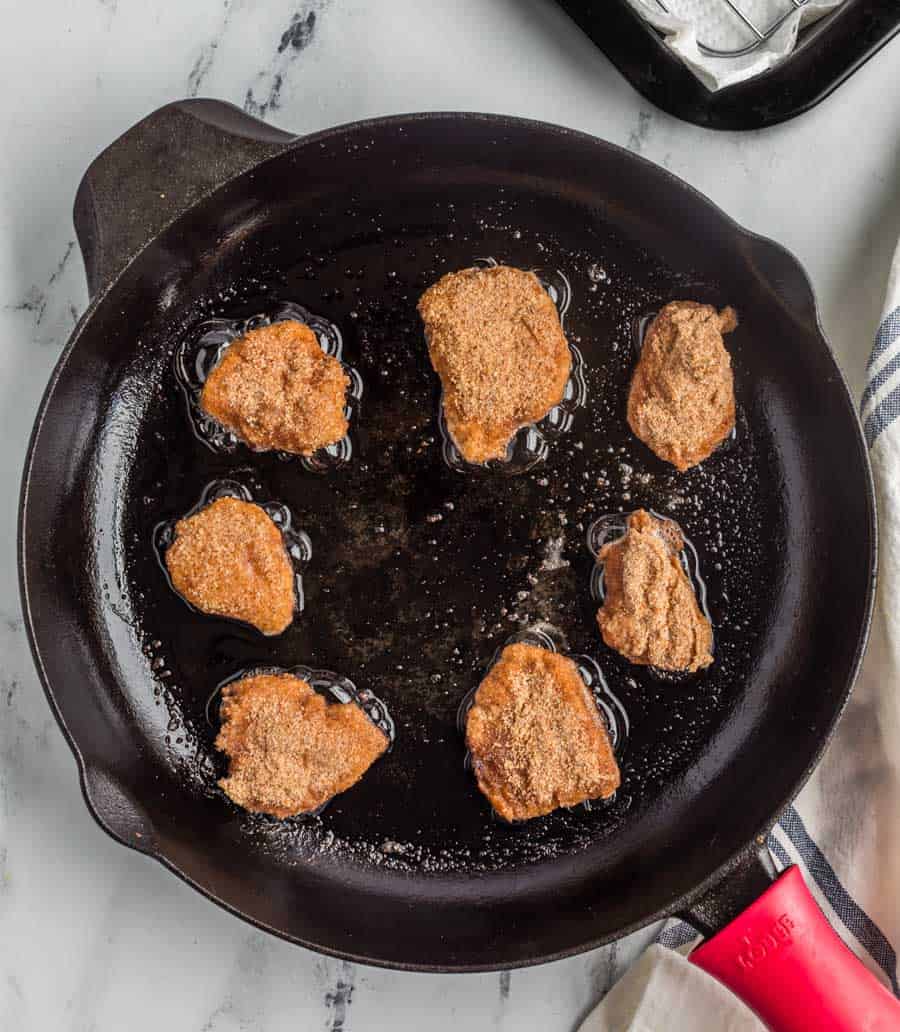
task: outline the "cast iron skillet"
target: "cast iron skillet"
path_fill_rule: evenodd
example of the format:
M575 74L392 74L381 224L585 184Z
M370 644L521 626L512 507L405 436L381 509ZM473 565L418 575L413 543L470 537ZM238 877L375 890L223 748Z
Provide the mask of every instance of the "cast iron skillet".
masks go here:
M850 397L820 329L810 285L796 260L776 244L746 232L676 177L629 153L573 130L497 116L430 113L373 120L294 139L216 101L185 101L162 108L129 131L93 162L79 189L74 216L93 298L46 389L23 479L20 538L22 600L36 663L52 706L77 758L86 802L100 825L121 842L156 858L207 896L260 927L323 952L413 970L472 971L531 964L589 949L665 915L679 913L710 934L769 886L775 873L761 840L814 766L844 706L863 652L873 599L876 534L871 472ZM435 420L438 398L415 311L417 296L442 273L488 257L566 277L573 288L566 329L585 357L588 402L539 467L518 476L464 474L445 465ZM509 634L538 624L563 650L597 658L632 725L619 755L625 781L612 804L509 827L494 820L465 767L456 709ZM349 465L319 475L271 455L214 454L193 434L173 371L173 349L211 315L240 320L289 299L340 326L346 361L359 370L365 387ZM300 664L345 673L386 700L397 726L397 745L361 782L313 819L280 822L242 814L221 795L206 702L219 682L250 666ZM312 542L304 613L286 635L274 639L191 611L170 591L151 545L156 524L190 510L207 483L236 478L259 499L286 502ZM585 530L598 515L647 506L676 517L699 551L716 629L716 664L705 674L669 683L622 662L603 647L596 629ZM624 397L644 316L680 296L736 305L742 324L731 338L740 412L736 438L695 471L678 477L632 438L624 425Z

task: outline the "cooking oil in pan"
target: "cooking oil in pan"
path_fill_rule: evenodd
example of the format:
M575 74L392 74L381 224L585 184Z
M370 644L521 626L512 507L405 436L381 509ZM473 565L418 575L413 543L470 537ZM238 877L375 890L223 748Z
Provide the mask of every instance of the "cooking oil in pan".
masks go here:
M366 386L365 419L353 424L354 459L325 477L304 476L297 462L281 462L275 454L246 455L235 470L235 454L202 445L184 417L184 390L172 382L172 352L185 337L173 332L159 358L169 391L149 414L141 449L144 459L129 481L128 559L146 641L162 641L168 678L157 686L159 731L185 784L216 804L214 730L203 713L211 685L232 674L268 665L340 670L384 699L398 728L399 746L320 816L289 822L240 814L241 834L288 865L308 855L405 871L488 872L570 855L614 836L691 768L714 733L744 696L759 658L779 572L778 543L769 533L778 499L778 456L735 346L735 384L750 419L735 447L682 474L662 463L629 432L624 408L635 359L632 320L677 296L725 304L736 299L661 266L655 256L580 222L565 245L546 230L547 217L523 204L512 222L509 202L499 215L438 202L419 218L435 228L378 221L327 253L299 241L292 227L264 286L235 279L185 315L185 325L270 311L273 296L298 300L344 330L344 351ZM584 355L583 372L591 397L537 465L517 476L456 474L446 463L436 422L439 384L429 361L415 302L425 288L481 253L520 268L561 268L575 288L565 322L568 340ZM456 726L459 699L481 680L491 656L512 631L536 627L549 633L562 653L599 659L604 677L628 718L627 748L617 741L622 783L611 806L557 811L516 829L494 820L462 762L465 749ZM316 543L316 577L306 579L307 613L278 638L265 639L248 627L186 613L167 586L147 545L155 520L195 505L197 485L223 477L251 484L255 497L283 499ZM678 519L701 554L716 631L716 658L712 666L673 687L603 648L588 587L594 562L583 544L588 525L617 510L649 509ZM611 730L625 715L612 703ZM595 263L607 278L588 273Z

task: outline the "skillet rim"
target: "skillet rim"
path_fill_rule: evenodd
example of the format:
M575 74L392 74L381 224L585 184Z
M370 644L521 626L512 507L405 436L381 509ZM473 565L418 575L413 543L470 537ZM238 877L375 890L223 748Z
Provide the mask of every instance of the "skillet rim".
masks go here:
M283 149L217 184L160 227L93 296L59 356L40 401L27 448L20 487L16 551L23 622L37 673L50 708L76 761L80 787L87 809L101 829L117 842L155 860L210 901L249 924L283 940L324 955L386 969L428 973L475 973L524 968L575 956L617 940L658 921L686 911L724 879L748 849L765 842L765 836L808 781L823 754L846 707L860 671L871 629L876 593L878 554L878 535L875 486L865 438L852 393L823 328L813 286L803 265L791 251L772 239L747 229L699 190L669 170L632 151L586 132L548 122L502 114L460 111L436 111L389 115L354 121L285 140ZM865 482L867 549L867 591L851 666L840 702L815 738L815 744L804 770L773 808L772 817L690 891L660 909L609 934L554 952L514 961L463 964L403 963L332 948L293 936L254 917L220 897L180 869L177 864L157 848L123 837L109 824L91 793L88 758L69 730L42 661L36 613L32 610L26 565L30 490L39 440L57 384L93 315L135 262L177 222L235 182L293 151L353 132L381 130L428 122L487 122L500 131L507 128L578 139L591 146L612 151L629 161L641 164L706 207L737 239L785 257L798 278L819 338L848 406ZM176 101L153 111L149 117L184 103ZM214 104L245 114L234 105L216 100Z

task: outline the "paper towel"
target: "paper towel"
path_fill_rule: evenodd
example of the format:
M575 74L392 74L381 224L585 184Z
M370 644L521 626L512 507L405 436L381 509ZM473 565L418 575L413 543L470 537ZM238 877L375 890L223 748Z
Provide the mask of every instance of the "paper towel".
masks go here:
M843 0L810 0L797 10L790 0L735 0L735 4L761 32L765 31L790 9L791 14L770 39L745 55L722 57L705 54L697 43L720 50L731 51L745 47L756 40L754 33L723 0L663 0L670 13L665 12L655 0L629 0L630 4L651 24L663 33L666 45L681 58L708 89L714 91L747 79L766 71L794 49L799 29L813 22L840 5Z

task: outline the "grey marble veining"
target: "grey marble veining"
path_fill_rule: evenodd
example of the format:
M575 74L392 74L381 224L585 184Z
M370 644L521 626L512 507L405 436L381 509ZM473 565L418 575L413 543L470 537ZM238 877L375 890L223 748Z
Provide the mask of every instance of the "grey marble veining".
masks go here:
M179 96L217 96L297 133L377 114L426 109L488 110L529 116L592 131L664 165L705 192L743 224L782 241L806 264L819 298L823 323L853 387L859 389L892 249L900 231L900 115L896 103L897 41L825 104L798 121L756 134L714 134L676 122L643 102L550 0L268 0L194 0L189 4L146 3L142 0L57 0L23 5L6 0L0 48L7 86L0 170L0 403L0 469L6 488L0 499L0 874L0 1029L27 1032L147 1032L160 1028L214 1032L297 1030L570 1030L618 976L645 937L535 970L472 976L424 976L382 971L322 958L258 933L214 907L154 863L115 845L94 825L80 798L74 764L33 673L19 610L14 547L18 482L34 412L60 350L87 301L70 213L82 171L101 148L152 108Z

